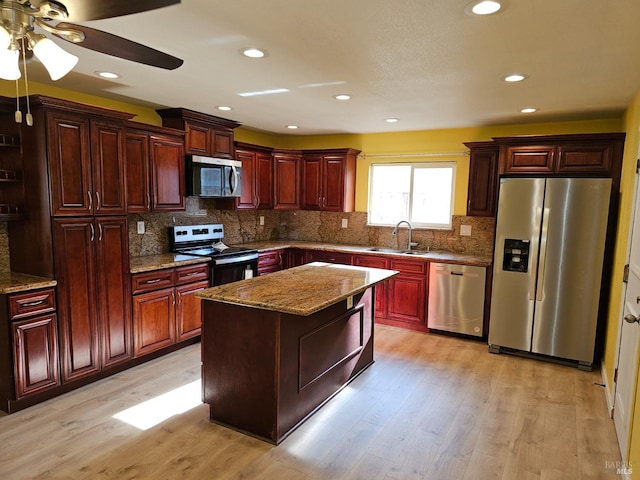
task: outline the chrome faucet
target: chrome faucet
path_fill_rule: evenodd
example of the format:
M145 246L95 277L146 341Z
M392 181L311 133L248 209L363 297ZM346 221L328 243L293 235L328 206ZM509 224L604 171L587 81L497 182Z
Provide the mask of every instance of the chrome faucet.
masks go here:
M407 250L411 250L412 247L417 245L417 243L413 243L412 240L412 226L410 222L406 220L400 220L396 225L393 231L392 230L392 235L395 236L398 234L398 228L401 224L406 223L408 227L409 231L408 238L408 246Z

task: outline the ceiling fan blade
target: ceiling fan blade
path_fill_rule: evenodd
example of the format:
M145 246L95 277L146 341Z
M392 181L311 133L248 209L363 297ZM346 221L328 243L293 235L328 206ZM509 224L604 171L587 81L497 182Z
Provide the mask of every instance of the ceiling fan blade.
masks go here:
M94 0L61 0L56 3L63 4L68 12L67 20L77 22L96 20L121 16L148 11L180 3L180 0L102 0L98 1ZM37 9L43 0L31 0L30 3Z
M72 24L63 22L56 25L56 28L63 29L70 29L81 31L85 36L84 40L76 45L95 51L135 62L169 70L175 69L179 67L183 64L183 60L157 50L138 43L106 32L81 25ZM63 35L55 35L60 38L68 41Z

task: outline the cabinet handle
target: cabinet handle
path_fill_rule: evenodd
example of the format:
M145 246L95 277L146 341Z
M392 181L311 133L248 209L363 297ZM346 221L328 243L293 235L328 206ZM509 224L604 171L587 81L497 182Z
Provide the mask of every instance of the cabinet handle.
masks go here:
M90 224L91 234L90 240L92 243L95 239L95 229L93 225L94 224Z
M145 283L146 284L153 284L157 283L161 281L161 279L154 279L150 280L146 280Z
M88 196L89 200L89 210L93 211L93 201L92 196L90 191L87 191Z
M45 303L45 300L39 300L37 301L24 303L20 306L25 307L31 307L41 305Z
M150 196L151 195L147 194L147 208L150 212L151 210L151 201Z
M102 241L103 237L103 228L101 224L98 224L99 232L99 241Z
M201 272L190 272L192 273L187 273L180 276L184 277L189 277L194 276L199 274Z
M95 192L96 198L96 210L99 210L100 208L101 201L100 200L100 195L98 191Z
M176 304L176 297L174 292L172 292L173 305L175 306Z

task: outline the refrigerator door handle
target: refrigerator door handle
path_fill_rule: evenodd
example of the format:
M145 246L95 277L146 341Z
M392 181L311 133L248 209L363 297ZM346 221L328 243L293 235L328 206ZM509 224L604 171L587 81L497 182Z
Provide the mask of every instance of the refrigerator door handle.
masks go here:
M529 272L529 300L532 301L536 300L536 281L535 268L538 264L539 253L538 250L538 234L536 232L531 241L531 246L530 250L531 254L529 262L530 263ZM533 224L539 226L542 220L542 208L537 206Z
M540 302L543 298L543 290L545 271L548 231L549 224L550 208L545 208L544 211L542 221L541 233L540 254L538 272L538 278L536 290L536 300Z

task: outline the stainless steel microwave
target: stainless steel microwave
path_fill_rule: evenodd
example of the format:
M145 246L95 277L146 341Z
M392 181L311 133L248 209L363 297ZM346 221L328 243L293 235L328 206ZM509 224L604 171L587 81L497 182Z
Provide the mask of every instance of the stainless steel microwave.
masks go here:
M217 198L224 197L239 197L241 193L241 162L236 160L189 155L186 158L187 173L186 178L187 195L191 196Z

